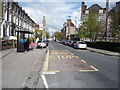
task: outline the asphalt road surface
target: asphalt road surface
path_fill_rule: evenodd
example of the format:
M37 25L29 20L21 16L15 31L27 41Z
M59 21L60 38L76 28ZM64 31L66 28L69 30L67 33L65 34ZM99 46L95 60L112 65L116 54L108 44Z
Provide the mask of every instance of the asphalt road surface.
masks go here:
M86 50L75 49L59 43L54 42L50 42L49 45L48 52L45 63L42 76L43 82L46 88L118 88L118 58L116 57L108 56Z

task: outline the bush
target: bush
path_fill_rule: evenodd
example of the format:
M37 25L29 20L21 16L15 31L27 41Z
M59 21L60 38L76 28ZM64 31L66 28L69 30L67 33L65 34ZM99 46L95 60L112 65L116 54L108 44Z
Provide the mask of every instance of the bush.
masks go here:
M96 41L98 42L87 42L87 46L89 47L96 48L100 49L107 50L115 52L120 52L120 42L104 42L100 41L102 42L98 41L100 42Z

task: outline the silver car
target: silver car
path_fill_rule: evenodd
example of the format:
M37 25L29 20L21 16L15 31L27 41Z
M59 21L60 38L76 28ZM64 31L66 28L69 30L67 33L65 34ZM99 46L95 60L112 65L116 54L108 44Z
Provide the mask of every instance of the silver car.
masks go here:
M74 48L87 49L87 44L83 41L78 41L74 44Z

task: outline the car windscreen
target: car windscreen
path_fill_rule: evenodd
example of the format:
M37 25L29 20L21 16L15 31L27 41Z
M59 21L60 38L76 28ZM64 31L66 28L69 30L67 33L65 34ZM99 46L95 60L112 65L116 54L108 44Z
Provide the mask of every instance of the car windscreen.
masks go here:
M79 44L87 44L84 42L79 42Z
M41 43L43 41L38 41L38 43Z

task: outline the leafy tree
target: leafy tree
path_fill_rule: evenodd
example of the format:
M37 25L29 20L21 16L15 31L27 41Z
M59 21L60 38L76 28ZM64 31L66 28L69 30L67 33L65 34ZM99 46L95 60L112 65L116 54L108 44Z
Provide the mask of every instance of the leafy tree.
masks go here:
M48 32L47 31L46 35L47 40L50 36Z
M110 28L111 36L111 38L112 36L115 41L115 38L119 38L120 40L120 35L119 37L120 31L120 11L112 13L115 14L111 16Z
M38 29L37 27L35 30L35 38L41 38L42 40L42 35L43 31Z
M65 38L65 35L63 33L59 32L55 32L54 35L57 39L57 40L61 40Z
M88 38L93 41L94 40L96 40L98 38L100 29L101 29L101 21L98 20L98 14L94 11L90 11L90 13L85 17L88 17L84 19L82 25L80 26L80 30L78 34L79 38Z

